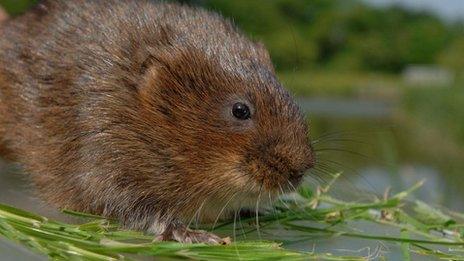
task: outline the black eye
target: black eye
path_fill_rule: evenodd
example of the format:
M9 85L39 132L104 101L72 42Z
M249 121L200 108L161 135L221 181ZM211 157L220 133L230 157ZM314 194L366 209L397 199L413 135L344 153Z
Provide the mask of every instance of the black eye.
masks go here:
M251 114L249 107L245 104L240 102L233 104L232 112L235 118L242 120L246 120L250 118Z

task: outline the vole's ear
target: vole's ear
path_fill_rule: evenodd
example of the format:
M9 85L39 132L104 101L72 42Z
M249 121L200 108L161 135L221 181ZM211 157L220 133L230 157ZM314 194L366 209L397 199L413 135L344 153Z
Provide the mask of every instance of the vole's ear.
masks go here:
M178 52L174 47L170 46L160 46L155 48L151 47L146 48L135 53L135 55L132 59L134 60L134 70L141 79L143 81L141 87L147 79L152 79L157 73L163 71L168 72L175 69L176 61L178 58L176 54L174 54Z
M167 57L168 51L163 49L172 48L172 44L171 33L173 36L172 30L168 27L164 27L160 28L144 28L150 33L135 35L127 35L127 45L123 52L122 56L124 57L121 68L125 72L120 75L129 75L125 84L135 91L137 91L142 84L144 79L150 68L159 66L167 62L160 59L164 57Z
M137 97L142 107L153 117L158 117L156 121L165 121L165 124L176 124L174 119L178 119L177 111L188 111L192 110L192 104L195 104L195 99L207 84L196 84L194 78L200 75L194 68L196 66L189 64L193 62L186 57L191 57L182 50L171 46L165 46L159 47L155 50L150 50L143 56L143 60L139 59L138 72L140 78L136 92Z
M149 102L150 103L154 100L154 96L157 96L158 91L162 84L162 80L160 77L165 69L165 63L164 59L159 49L146 48L137 52L133 58L134 64L134 71L136 74L135 78L137 79L134 90L137 94L140 99L145 103Z
M141 92L143 88L147 85L147 80L151 79L156 71L161 69L165 67L169 64L169 57L164 53L168 53L162 50L164 47L148 47L146 46L138 48L129 54L128 63L120 69L125 71L120 74L125 76L124 83L129 89L135 92Z
M182 60L181 52L176 48L170 45L166 46L159 46L155 48L147 48L136 54L137 56L132 58L137 63L133 66L136 66L137 78L138 78L136 90L138 97L145 103L151 103L160 99L155 97L167 92L172 99L177 95L183 95L184 85L186 78L182 73L182 67L180 64ZM153 106L157 104L150 104Z
M133 57L136 69L138 75L143 76L144 76L151 67L154 66L159 63L158 56L158 52L153 48L150 47L139 51L135 53L135 57Z

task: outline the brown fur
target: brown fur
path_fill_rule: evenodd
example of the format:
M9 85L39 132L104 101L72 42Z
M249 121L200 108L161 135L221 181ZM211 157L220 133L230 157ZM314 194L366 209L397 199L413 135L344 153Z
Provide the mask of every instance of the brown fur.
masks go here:
M59 207L94 213L117 218L130 228L162 232L170 224L181 221L187 222L196 214L204 221L214 221L226 203L228 211L253 205L260 193L276 195L297 185L302 173L314 163L304 119L293 100L277 81L268 53L262 45L249 41L229 22L218 15L204 10L171 4L164 4L141 1L58 0L44 2L23 16L6 21L0 29L0 150L24 165L42 197ZM246 101L252 105L252 119L244 121L235 120L229 111L235 101Z

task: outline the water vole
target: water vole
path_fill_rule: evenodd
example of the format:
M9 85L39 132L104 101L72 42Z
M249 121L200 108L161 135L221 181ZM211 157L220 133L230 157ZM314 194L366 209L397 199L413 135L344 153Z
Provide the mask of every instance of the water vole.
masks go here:
M264 201L297 186L304 172L313 165L314 159L304 118L298 107L276 78L268 53L262 44L250 41L237 30L233 24L216 14L200 9L171 4L142 1L57 0L43 2L22 16L6 21L0 29L0 152L24 166L38 190L40 196L58 207L93 213L116 218L127 227L152 232L162 239L184 242L219 243L222 239L206 232L189 230L185 224L195 216L203 222L211 222L243 207L254 207L261 193Z

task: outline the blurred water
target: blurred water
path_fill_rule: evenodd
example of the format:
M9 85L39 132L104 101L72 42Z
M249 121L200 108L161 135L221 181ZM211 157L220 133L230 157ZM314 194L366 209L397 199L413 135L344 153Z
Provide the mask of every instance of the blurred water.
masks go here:
M5 261L31 260L37 260L39 261L43 260L47 260L47 258L38 254L34 253L30 251L26 248L17 244L7 241L0 237L0 260Z
M24 209L55 219L66 221L70 219L70 217L64 215L54 208L49 206L34 195L34 189L30 187L26 177L20 168L11 163L9 164L0 160L0 203L15 206L15 207Z
M1 160L0 161L0 203L10 205L19 208L34 212L47 217L62 221L76 221L72 217L64 215L54 208L49 206L34 196L33 189L29 186L23 173L18 167L13 164L9 164ZM7 241L0 236L0 260L3 261L34 260L48 260L44 256L32 252L26 248L15 243Z
M351 100L343 99L318 97L310 99L306 98L299 99L298 102L309 116L315 115L319 117L355 118L357 117L364 118L386 118L393 114L394 107L391 102L370 100Z
M320 157L322 162L331 167L335 171L340 171L344 173L341 187L351 187L351 189L370 191L380 195L389 187L393 193L404 190L425 179L425 185L413 195L421 200L460 211L464 210L464 194L459 185L464 181L460 171L463 167L462 157L453 158L448 154L440 151L445 144L432 144L436 146L430 150L427 146L430 142L430 137L419 136L417 131L399 121L396 115L398 109L395 103L370 100L353 100L314 98L300 101L301 106L307 113L313 137L318 137L327 133L339 133L328 138L336 141L329 141L321 146L324 150ZM328 160L334 164L324 163Z

